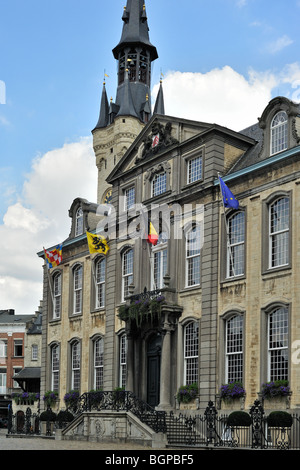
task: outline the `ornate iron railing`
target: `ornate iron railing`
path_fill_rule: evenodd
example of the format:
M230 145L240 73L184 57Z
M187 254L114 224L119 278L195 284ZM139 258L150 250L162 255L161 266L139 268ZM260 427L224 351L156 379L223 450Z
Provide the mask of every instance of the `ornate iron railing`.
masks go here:
M125 411L130 411L144 423L156 432L166 432L166 412L156 410L142 400L138 398L131 392L120 390L116 390L114 391L98 391L85 393L67 407L67 411L69 411L76 416L87 411L100 411L104 410Z
M84 393L78 398L73 400L65 410L58 413L55 423L50 419L53 414L50 406L45 413L49 418L44 424L44 428L42 432L41 423L45 416L41 416L40 410L33 412L29 406L25 412L19 410L14 414L11 407L8 414L8 434L16 434L39 435L43 433L47 435L52 435L56 428L64 428L69 423L62 421L67 417L73 420L83 412L109 410L131 412L142 422L146 424L155 432L161 432L166 434L169 445L175 445L193 447L209 447L207 446L230 448L275 449L283 450L294 449L300 449L300 416L291 413L292 423L289 427L274 427L268 426L268 421L261 403L257 400L250 409L249 414L251 419L249 426L230 426L227 415L219 415L213 402L209 402L204 414L197 413L193 415L169 413L162 411L156 410L130 392L121 390L114 391L100 391Z

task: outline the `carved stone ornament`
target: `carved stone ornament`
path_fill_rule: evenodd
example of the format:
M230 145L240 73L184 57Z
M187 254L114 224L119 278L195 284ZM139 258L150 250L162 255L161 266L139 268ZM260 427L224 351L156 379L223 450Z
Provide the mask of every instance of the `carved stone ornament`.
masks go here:
M171 145L178 144L178 140L171 136L172 126L171 122L169 122L164 126L160 123L156 122L152 124L151 133L146 137L143 142L144 146L141 157L136 159L136 163L143 159L151 156L157 153Z

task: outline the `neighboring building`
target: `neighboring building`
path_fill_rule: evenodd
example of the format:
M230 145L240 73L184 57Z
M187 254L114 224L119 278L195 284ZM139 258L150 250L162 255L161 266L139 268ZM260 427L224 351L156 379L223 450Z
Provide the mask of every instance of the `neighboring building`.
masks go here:
M24 360L25 348L24 344L26 331L26 323L32 320L34 316L32 315L16 315L14 310L1 310L0 313L0 412L2 416L6 416L8 405L11 404L11 397L12 393L21 391L18 383L14 380L14 376L24 368Z
M204 410L209 400L216 401L222 384L236 381L241 382L246 392L242 407L248 408L258 396L263 382L288 379L292 394L285 405L295 409L300 405L300 384L297 345L300 322L298 309L300 276L298 226L300 207L300 106L285 98L276 98L268 104L257 124L238 133L220 125L165 116L162 85L152 115L149 101L151 61L158 56L149 39L144 1L128 0L123 16L124 25L121 40L113 52L118 61L118 86L116 103L108 103L104 84L98 124L93 132L98 178L98 204L77 198L70 207L71 229L69 237L63 242L61 263L49 271L44 267L43 324L43 346L41 394L48 390L58 391L62 407L64 394L75 388L83 393L92 389L112 390L117 387L124 387L152 405L165 410L177 408L176 395L180 385L198 383L199 409ZM96 233L101 226L108 230L108 255L90 254L86 232ZM220 174L239 202L239 209L224 209L218 179ZM152 245L146 240L149 218L156 229L158 242Z
M17 382L23 391L32 394L40 394L41 361L42 341L42 312L37 312L35 316L26 324L25 341L24 364L24 368L13 377L15 382Z

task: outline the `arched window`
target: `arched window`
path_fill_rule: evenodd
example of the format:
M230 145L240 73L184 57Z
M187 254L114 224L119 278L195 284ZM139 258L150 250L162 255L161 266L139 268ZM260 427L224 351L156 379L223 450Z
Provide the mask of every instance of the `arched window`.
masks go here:
M72 372L71 381L71 388L74 390L80 390L80 386L81 364L81 352L80 343L79 341L75 341L71 346L71 374Z
M279 152L287 149L288 143L288 118L286 112L280 110L274 117L271 124L271 155L275 154Z
M96 279L96 308L101 308L105 306L105 287L106 265L106 260L105 258L101 258L97 260L96 265L95 273Z
M200 283L200 264L201 242L201 228L199 224L187 232L186 237L186 286L189 287L201 284Z
M73 272L73 314L77 314L81 313L82 309L82 281L83 269L81 265L77 266L76 266Z
M288 307L279 307L270 312L268 319L268 381L284 380L288 380L288 340L289 342L288 333Z
M133 249L129 248L122 255L122 299L124 302L125 298L129 295L129 287L133 282Z
M95 390L99 390L103 388L103 367L104 347L104 343L103 338L98 338L98 339L94 341L94 388Z
M83 212L81 207L79 208L78 208L76 212L75 229L75 236L78 236L83 234Z
M243 212L239 212L229 217L228 222L228 237L229 239L227 257L227 277L231 277L240 275L244 274L245 242L245 217Z
M243 381L243 317L240 315L235 315L226 321L225 346L225 356L226 360L225 365L225 377L227 382Z
M289 197L281 197L273 202L269 207L269 267L274 267L286 265L289 263Z
M57 392L59 391L59 384L60 364L60 349L58 345L54 345L51 349L51 390Z
M53 319L55 319L60 318L61 312L61 297L62 291L61 293L62 282L62 278L61 273L57 273L54 275L53 282Z
M199 331L198 322L191 322L185 326L184 333L184 385L190 385L194 383L198 383L198 347L199 337L198 339Z
M167 250L168 234L165 232L161 232L159 235L157 244L154 246L152 248L154 262L153 263L153 269L152 278L153 280L152 284L154 289L159 289L164 287L164 283L163 279L167 272L167 260L168 248Z

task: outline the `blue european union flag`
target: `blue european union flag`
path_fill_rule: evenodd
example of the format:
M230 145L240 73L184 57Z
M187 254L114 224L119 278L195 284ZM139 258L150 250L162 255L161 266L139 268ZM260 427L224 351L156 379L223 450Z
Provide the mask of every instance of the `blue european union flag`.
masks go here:
M224 205L227 209L229 207L234 209L238 209L239 207L239 203L237 199L235 197L222 179L223 178L219 177L220 184L223 200Z

